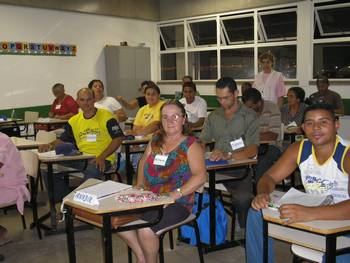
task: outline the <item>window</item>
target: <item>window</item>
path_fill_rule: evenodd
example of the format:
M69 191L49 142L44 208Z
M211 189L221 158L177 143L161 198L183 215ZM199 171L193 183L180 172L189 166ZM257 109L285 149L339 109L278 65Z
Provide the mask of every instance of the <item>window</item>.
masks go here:
M321 6L315 7L315 17L316 23L315 34L315 38L319 38L333 36L341 36L350 35L350 18L349 20L350 12L350 4L338 4L336 5L331 5Z
M188 55L188 74L192 76L194 79L199 80L204 80L217 79L217 52L216 50L214 51L207 51L189 52Z
M261 47L258 49L258 53L259 57L260 55L269 51L274 55L275 59L275 65L273 65L273 68L277 71L278 71L282 72L285 78L294 79L296 78L296 45L290 45L288 46L279 46L265 47Z
M252 14L247 14L249 15L232 16L228 17L222 17L221 20L221 25L227 42L232 45L232 44L236 44L253 43L254 41L254 19Z
M227 76L231 77L235 79L250 79L254 78L254 48L246 48L248 49L243 49L221 50L221 77Z
M161 26L159 27L159 31L161 39L161 43L165 49L174 48L183 48L184 46L184 26L183 24L179 24L177 25Z
M185 74L185 58L184 53L173 53L169 54L161 54L161 79L164 80L180 80Z
M350 42L345 42L339 43L330 43L314 44L314 63L313 76L315 79L319 75L326 75L330 78L350 78Z
M188 23L189 27L189 46L193 47L204 46L208 46L215 45L217 44L216 25L216 20L208 20L210 21L206 21L190 22Z
M295 40L297 35L297 15L295 9L287 9L285 10L276 10L260 12L258 14L258 19L260 30L258 31L260 36L261 41L265 42L278 41Z

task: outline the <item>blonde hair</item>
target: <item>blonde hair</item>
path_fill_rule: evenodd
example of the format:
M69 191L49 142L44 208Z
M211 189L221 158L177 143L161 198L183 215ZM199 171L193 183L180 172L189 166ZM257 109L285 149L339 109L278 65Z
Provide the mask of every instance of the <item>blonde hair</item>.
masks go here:
M275 62L275 58L271 51L268 51L264 53L259 56L259 61L261 64L262 60L263 60L267 59L271 61L274 66Z

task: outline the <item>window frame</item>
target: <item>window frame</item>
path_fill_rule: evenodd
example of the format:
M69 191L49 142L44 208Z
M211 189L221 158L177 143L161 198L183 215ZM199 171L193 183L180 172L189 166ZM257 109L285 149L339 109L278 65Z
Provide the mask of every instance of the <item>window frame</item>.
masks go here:
M184 23L185 22L176 22L178 23L162 24L160 26L160 23L157 27L158 32L163 42L164 46L166 50L177 50L181 48L174 47L175 48L169 47L168 48L162 32L161 29L163 27L168 27L172 26L183 25L183 27L185 27ZM184 38L184 46L182 48L185 48L185 35ZM185 33L185 28L184 29L184 35Z
M247 14L241 14L229 16L222 17L218 18L220 19L220 25L223 32L225 36L229 41L228 40L229 45L244 44L250 44L254 43L254 13L251 13ZM232 42L229 37L225 26L224 23L225 20L233 20L242 18L246 18L247 17L252 17L253 19L253 39L250 41L236 41ZM226 38L225 41L226 43Z

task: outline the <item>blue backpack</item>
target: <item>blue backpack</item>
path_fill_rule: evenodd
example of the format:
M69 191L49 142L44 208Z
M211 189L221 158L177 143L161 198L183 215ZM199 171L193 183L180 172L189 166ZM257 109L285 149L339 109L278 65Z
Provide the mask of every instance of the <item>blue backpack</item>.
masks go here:
M209 194L203 193L203 199L202 208L200 216L196 219L199 227L200 237L202 243L209 244L210 242L210 223L209 198ZM226 237L227 229L227 216L225 211L223 205L220 200L216 199L215 201L216 213L216 243L217 245L221 244L225 241ZM190 245L195 246L196 244L196 240L195 231L193 227L185 225L180 227L181 231L181 237L190 240ZM196 192L195 200L195 204L192 212L194 215L197 211L198 195Z

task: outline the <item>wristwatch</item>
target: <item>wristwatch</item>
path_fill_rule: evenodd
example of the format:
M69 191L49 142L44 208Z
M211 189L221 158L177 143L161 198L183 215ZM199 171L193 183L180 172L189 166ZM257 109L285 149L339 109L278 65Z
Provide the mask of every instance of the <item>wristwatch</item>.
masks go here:
M183 197L183 193L181 189L182 188L177 188L176 191L177 192L182 196L180 197Z

